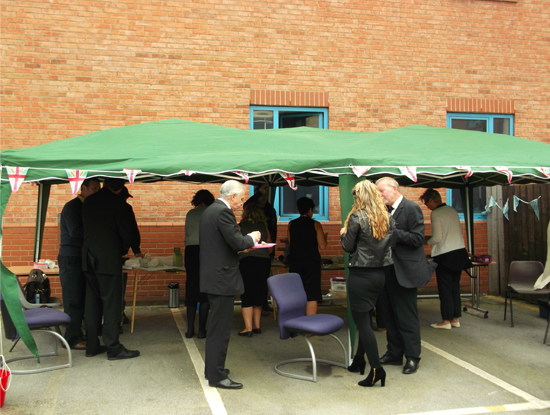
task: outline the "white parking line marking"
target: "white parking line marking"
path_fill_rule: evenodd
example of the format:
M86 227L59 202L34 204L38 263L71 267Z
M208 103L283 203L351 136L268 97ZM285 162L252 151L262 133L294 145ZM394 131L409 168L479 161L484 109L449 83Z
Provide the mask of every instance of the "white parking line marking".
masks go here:
M204 377L204 362L193 340L185 338L186 327L181 313L173 313L174 319L179 330L184 343L186 347L198 377L205 396L210 407L213 415L228 415L220 395L216 388L209 387L208 382Z
M498 406L482 407L466 408L425 412L406 415L419 415L423 414L438 415L462 415L487 413L513 411L536 410L550 408L550 401L543 401L496 377L456 357L428 343L422 341L422 347L427 349L460 366L485 379L493 383L499 387L526 400L528 403L510 404Z

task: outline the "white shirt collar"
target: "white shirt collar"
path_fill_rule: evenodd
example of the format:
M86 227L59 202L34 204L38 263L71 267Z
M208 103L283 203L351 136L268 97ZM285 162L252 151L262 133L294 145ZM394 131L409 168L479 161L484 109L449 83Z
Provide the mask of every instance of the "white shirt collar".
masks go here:
M393 215L393 214L403 199L403 195L401 195L394 203L392 206L393 210L392 209L391 215Z
M218 200L222 201L230 210L231 208L228 202L222 198L218 198Z

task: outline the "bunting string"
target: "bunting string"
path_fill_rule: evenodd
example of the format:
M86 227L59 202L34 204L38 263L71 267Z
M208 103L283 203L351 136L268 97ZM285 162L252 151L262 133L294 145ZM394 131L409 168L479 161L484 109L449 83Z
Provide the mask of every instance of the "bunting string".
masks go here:
M513 211L517 213L517 209L520 202L526 204L530 205L534 212L538 220L540 221L539 202L540 196L530 201L526 201L514 195L513 198ZM485 211L482 213L485 214L490 213L493 207L497 207L502 210L504 216L509 220L509 198L502 208L496 201L492 195L489 202L485 207Z

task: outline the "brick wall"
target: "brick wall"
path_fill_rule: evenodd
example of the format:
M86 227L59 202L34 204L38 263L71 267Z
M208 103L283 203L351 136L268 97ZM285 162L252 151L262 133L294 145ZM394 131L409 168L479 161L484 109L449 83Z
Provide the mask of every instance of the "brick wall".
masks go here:
M323 105L329 108L329 128L356 131L377 131L420 123L444 128L447 110L514 113L515 135L549 143L550 44L549 10L545 2L526 0L516 2L427 0L348 0L341 2L224 0L202 0L167 2L127 0L122 2L99 2L84 0L3 0L0 5L0 33L2 40L0 123L2 149L32 146L108 128L175 117L189 120L248 129L250 105L263 99L282 100L288 105ZM155 252L167 251L176 242L166 229L182 225L193 193L202 186L159 183L131 187L136 214L144 235L144 250ZM26 183L11 198L4 216L3 259L8 266L30 261L36 211L36 186ZM71 197L69 184L52 188L43 256L56 257L57 214ZM337 189L330 189L330 254L336 252L339 217ZM479 251L486 251L484 224L477 224ZM158 292L168 291L160 281Z

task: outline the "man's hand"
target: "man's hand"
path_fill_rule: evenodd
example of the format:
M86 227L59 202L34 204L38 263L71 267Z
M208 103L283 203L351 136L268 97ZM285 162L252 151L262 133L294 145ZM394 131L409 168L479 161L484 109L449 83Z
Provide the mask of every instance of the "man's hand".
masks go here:
M261 233L258 231L254 231L249 234L254 238L255 243L259 243L261 239Z

